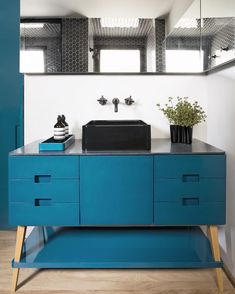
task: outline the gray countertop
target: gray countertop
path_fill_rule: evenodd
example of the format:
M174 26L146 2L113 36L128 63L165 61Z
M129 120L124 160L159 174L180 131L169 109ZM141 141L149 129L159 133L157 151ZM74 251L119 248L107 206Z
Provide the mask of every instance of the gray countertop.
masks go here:
M223 154L226 152L199 140L195 139L191 145L177 143L173 144L171 143L170 139L151 139L151 151L141 151L137 150L133 151L91 151L87 152L82 150L82 140L75 140L74 144L64 151L39 151L39 147L38 144L44 140L39 140L10 152L10 156L17 156L24 155L22 156L39 155L86 155L143 155L166 154L219 154Z

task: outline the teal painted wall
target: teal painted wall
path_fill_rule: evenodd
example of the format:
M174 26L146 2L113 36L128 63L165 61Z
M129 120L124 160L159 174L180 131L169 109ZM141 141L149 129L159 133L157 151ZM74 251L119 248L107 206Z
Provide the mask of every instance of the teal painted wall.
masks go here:
M23 144L23 75L19 75L19 51L20 7L20 0L2 0L0 3L0 229L8 228L8 204L7 173L7 160L8 152Z

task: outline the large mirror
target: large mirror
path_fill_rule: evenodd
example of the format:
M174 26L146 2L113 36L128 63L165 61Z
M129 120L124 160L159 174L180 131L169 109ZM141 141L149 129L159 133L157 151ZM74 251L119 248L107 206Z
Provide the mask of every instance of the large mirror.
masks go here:
M55 19L27 19L25 18L21 20L20 36L21 34L21 57L20 70L27 73L32 72L46 73L64 72L68 73L85 72L155 72L156 68L155 54L156 50L155 45L155 32L153 19L127 18L68 18L53 20Z
M203 54L201 48L201 8L200 10L201 4L200 0L195 0L186 11L174 26L171 31L168 35L165 40L165 68L166 72L203 72Z
M166 46L166 71L183 72L201 72L208 71L219 66L232 61L235 59L235 0L195 0L186 11L165 40Z
M170 73L198 73L209 70L234 59L235 27L235 0L118 0L34 0L32 6L32 0L21 0L21 15L20 36L21 40L20 57L20 71L24 73Z
M235 59L235 0L201 0L201 18L202 16L201 23L202 39L203 49L205 57L204 69L209 70Z

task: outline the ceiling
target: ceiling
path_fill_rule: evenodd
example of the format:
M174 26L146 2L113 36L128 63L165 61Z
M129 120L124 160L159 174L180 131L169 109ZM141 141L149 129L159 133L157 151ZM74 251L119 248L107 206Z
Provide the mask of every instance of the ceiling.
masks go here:
M34 28L26 27L26 28L21 24L20 32L20 36L23 38L55 38L60 37L61 31L61 25L57 23L44 23L43 28Z
M91 20L91 29L94 37L107 37L111 38L115 37L115 38L119 37L138 38L143 38L148 36L149 32L153 26L153 20L151 19L139 19L139 23L138 27L134 28L122 28L116 27L112 28L102 27L99 18L94 18L92 19Z
M90 33L95 37L116 37L114 38L120 37L124 38L126 37L131 38L129 37L136 38L143 38L147 37L149 32L153 26L153 19L140 19L138 27L134 28L117 28L119 27L111 28L102 27L99 18L92 18L90 24L91 24L90 29ZM56 37L56 38L60 37L61 31L61 25L58 23L43 23L43 28L33 28L27 27L27 22L25 27L24 23L21 24L20 34L22 38L52 38Z
M233 31L235 30L234 23L234 18L231 18L227 17L225 18L203 18L201 24L200 24L199 20L197 20L198 24L198 27L192 28L175 28L170 35L170 37L180 37L189 38L198 37L198 39L201 35L204 37L214 36L214 35L220 31L221 31L221 28L227 26L225 27L229 28ZM202 26L200 30L200 25Z
M74 17L83 16L91 18L108 17L126 17L151 18L164 17L170 12L172 7L175 0L21 0L21 17Z

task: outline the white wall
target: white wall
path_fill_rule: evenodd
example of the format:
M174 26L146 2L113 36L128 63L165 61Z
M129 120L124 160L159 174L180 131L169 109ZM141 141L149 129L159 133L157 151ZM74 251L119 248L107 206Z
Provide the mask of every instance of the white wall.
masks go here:
M235 130L234 132L235 124L235 66L234 68L210 75L207 78L208 92L208 100L207 139L208 143L212 144L226 151L227 157L227 222L226 226L220 228L220 242L222 249L222 257L224 261L229 268L235 278Z
M25 144L38 139L45 139L52 136L57 114L65 113L72 132L79 138L81 137L81 127L89 121L96 119L141 119L152 125L152 137L169 137L169 127L168 122L156 106L158 102L163 103L167 102L167 96L187 96L198 101L206 110L206 79L202 76L99 76L65 75L39 76L29 75L25 77ZM121 98L122 102L119 106L119 112L114 114L114 108L112 104L104 106L99 105L97 100L102 94L110 100L115 97ZM206 139L206 123L194 128L194 137L204 140ZM125 105L123 99L129 96L131 94L136 103L131 106Z

